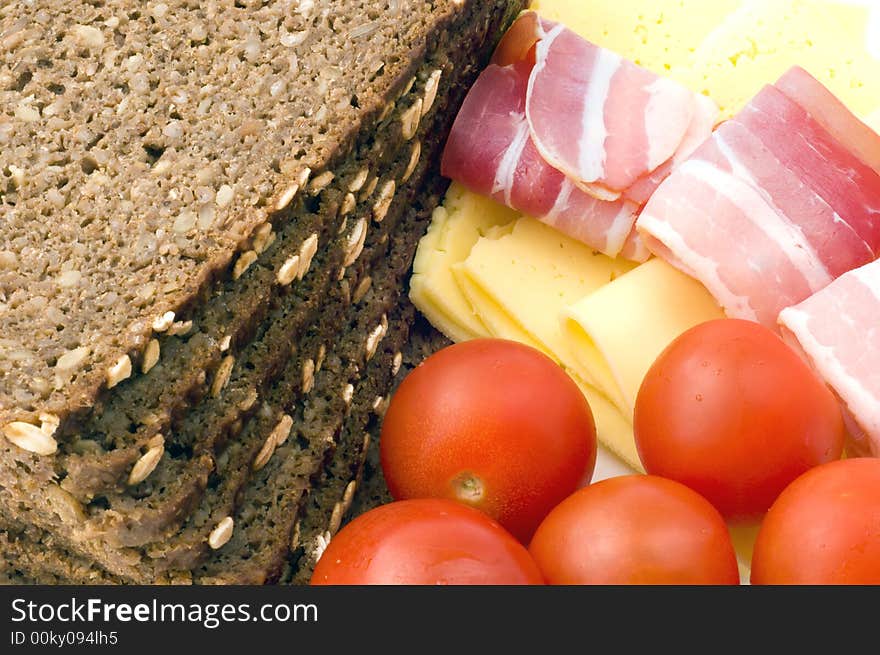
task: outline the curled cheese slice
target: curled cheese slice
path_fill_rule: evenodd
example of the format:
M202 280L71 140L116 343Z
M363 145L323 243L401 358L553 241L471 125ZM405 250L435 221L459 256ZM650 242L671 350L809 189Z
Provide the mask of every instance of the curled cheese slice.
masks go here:
M536 347L561 363L571 359L557 319L562 308L589 294L632 268L634 263L605 256L529 217L517 219L509 233L497 233L480 239L472 249L468 258L453 267L453 273L464 295L492 336L514 339Z
M693 279L680 272L662 260L653 258L562 311L562 328L575 372L583 379L595 381L596 385L630 421L637 393L645 374L664 348L685 330L705 321L723 317L723 313L707 290Z

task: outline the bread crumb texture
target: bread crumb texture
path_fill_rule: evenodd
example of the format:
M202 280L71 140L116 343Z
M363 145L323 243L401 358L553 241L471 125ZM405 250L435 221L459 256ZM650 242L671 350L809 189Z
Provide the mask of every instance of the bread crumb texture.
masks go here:
M0 419L0 426L19 419L33 423L42 410L61 416L91 405L108 383L126 384L114 367L126 356L138 363L156 328L154 321L172 311L185 320L187 307L209 283L231 276L253 234L280 207L287 207L289 191L307 170L320 171L344 154L361 123L382 111L401 89L396 87L410 63L406 54L420 47L426 28L441 16L462 11L452 0L425 2L343 0L229 0L144 2L33 0L0 4Z

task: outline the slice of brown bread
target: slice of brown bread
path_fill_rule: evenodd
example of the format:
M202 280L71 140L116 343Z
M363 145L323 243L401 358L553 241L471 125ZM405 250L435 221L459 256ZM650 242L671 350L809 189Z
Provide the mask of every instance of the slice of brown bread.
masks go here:
M292 549L280 580L286 584L308 584L314 567L325 546L348 520L378 506L393 500L385 484L379 460L381 421L396 388L409 372L431 354L451 343L445 336L433 329L420 314L411 326L406 343L392 357L391 377L385 394L375 396L358 424L352 425L349 420L339 439L332 462L322 470L320 479L314 486L295 529L296 545Z
M495 25L495 29L497 30L499 28L500 22L499 20ZM234 419L229 422L234 423L235 423L237 419ZM160 545L158 550L162 550L162 546ZM502 14L496 14L496 18L501 15ZM275 559L277 560L277 556Z
M203 470L205 470L205 471L210 468L211 464L210 460L209 459L205 461L205 465ZM177 512L177 516L181 516L185 515L185 511L181 510ZM181 505L182 508L185 505ZM203 475L203 480L204 478L204 473Z
M0 380L0 426L21 420L52 429L57 420L66 426L71 414L86 413L139 361L154 332L154 321L169 311L186 318L205 289L234 273L240 254L253 252L250 239L271 218L283 222L296 218L282 211L306 182L307 171L324 171L347 156L360 130L370 130L404 88L427 47L447 33L468 33L485 15L487 3L475 0L437 0L409 5L371 0L315 0L292 7L288 2L169 2L147 7L125 0L99 3L76 0L62 4L44 0L0 8L3 39L2 196L0 291L3 376ZM509 11L512 3L496 1L489 11Z
M182 468L173 465L184 461L163 458L162 463L134 492L147 493L150 488L163 488L163 493L155 494L149 507L145 507L140 496L132 497L123 496L112 504L112 509L100 512L101 520L94 517L87 520L84 530L88 545L93 553L99 546L94 540L109 536L124 540L121 545L135 545L160 538L173 532L176 524L165 521L182 520L203 490L214 461L206 457L196 462L198 475L181 476ZM427 156L412 176L412 182L399 191L400 199L391 205L386 219L370 229L371 241L365 248L364 253L349 269L340 287L360 286L364 278L358 267L365 262L374 260L374 247L385 240L386 228L393 227L402 208L409 206L409 197L419 186L431 154L439 147L440 137L446 132L440 125L435 134L426 136ZM224 406L236 408L237 402L221 403L220 399L209 399L205 404L209 406L192 413L193 432L204 433L215 415L222 415ZM323 344L313 343L320 338L320 331L310 345L306 343L300 348L303 361L314 361L315 353ZM244 397L252 386L248 381L248 372L246 368L240 388ZM346 290L338 299L338 303L347 302L350 293ZM266 367L258 361L251 368L260 371ZM344 305L330 306L328 311L339 312ZM230 392L237 385L234 375L229 384ZM282 322L272 319L273 328ZM110 500L105 496L100 499L105 504ZM409 162L403 161L398 166L407 166ZM325 331L334 328L331 322Z
M315 378L315 400L302 407L295 424L296 435L291 435L290 444L278 449L271 459L283 458L285 462L281 469L296 470L298 485L285 485L285 497L304 492L308 487L312 472L319 468L329 444L327 438L339 434L345 411L340 411L340 403L347 403L340 392L345 390L340 373L352 375L353 365L334 355L330 357ZM124 583L124 579L113 576L91 562L58 546L49 533L20 525L13 529L7 521L0 543L6 570L26 571L28 575L44 584L55 584L54 580L77 584ZM382 391L390 380L399 348L403 345L414 310L404 297L404 302L387 314L388 332L378 345L376 354L370 360L360 382L352 392L348 424L365 422L372 412L376 393ZM223 547L205 567L212 574L197 577L197 582L263 582L273 577L271 573L258 567L262 550L285 553L288 547L289 537L269 548L263 522L245 523L247 517L235 516L241 527L236 526L236 537L243 534L256 539L256 544L246 539L239 550L245 557L236 554L234 541ZM387 303L399 293L390 282L384 289L371 290L361 302L371 309L370 315L387 308ZM353 352L364 348L364 335L359 339L350 341L349 350ZM162 578L167 582L188 580L184 571ZM230 567L240 556L238 567ZM222 573L217 575L218 566L223 568Z

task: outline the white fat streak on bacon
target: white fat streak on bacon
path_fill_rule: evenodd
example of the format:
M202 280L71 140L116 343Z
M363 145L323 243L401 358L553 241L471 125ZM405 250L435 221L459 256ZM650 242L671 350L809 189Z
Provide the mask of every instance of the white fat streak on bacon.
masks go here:
M819 255L808 241L801 228L794 223L792 219L797 220L797 216L789 218L773 201L771 197L756 181L748 168L735 153L733 147L728 141L723 130L719 129L713 136L714 141L718 149L732 169L735 175L748 182L758 191L767 204L773 208L779 216L790 221L802 236L805 243L809 244L810 253L818 263L822 261ZM848 222L843 219L823 198L810 189L806 189L806 193L811 193L819 204L831 213L833 222L840 225L864 245L865 254L868 258L873 259L869 244L865 243ZM830 279L835 278L824 265L823 268ZM774 158L779 166L783 168L783 164Z
M832 388L842 400L860 428L869 436L874 455L880 455L880 398L863 384L862 380L851 372L841 358L836 347L851 346L847 337L841 344L824 344L817 338L811 325L812 321L835 321L848 331L854 328L860 332L873 326L860 325L844 313L836 302L847 292L846 287L853 283L861 285L873 296L880 312L880 263L874 262L844 274L828 287L798 305L784 309L779 316L779 324L795 338L802 352L806 354L814 369ZM865 354L860 347L859 360ZM868 339L867 348L872 345Z
M546 215L536 218L578 240L588 242L579 235L576 223L592 220L589 209L581 216L573 220L573 213L580 210L569 211L573 206L584 208L573 196L580 196L580 203L584 200L583 192L568 178L564 178L553 206ZM620 206L604 232L604 245L592 240L587 244L609 256L614 257L620 254L630 233L634 230L634 220L638 207L633 203L625 201L616 204ZM590 198L595 218L601 217L603 224L608 214L604 211L613 205L594 198ZM640 256L641 252L637 249L633 249L633 255ZM636 259L636 257L626 257L630 259Z
M581 117L582 131L580 141L580 151L579 166L581 171L585 173L584 180L588 182L594 181L604 176L606 159L605 142L607 131L604 115L605 107L610 91L613 76L620 67L621 61L619 56L607 49L599 49L590 83L588 87Z
M605 200L615 200L620 197L620 193L592 183L604 176L606 159L605 144L607 133L604 112L614 74L620 67L622 60L619 56L608 50L596 47L596 58L582 105L583 109L579 120L580 132L578 153L579 159L580 179L574 181L578 187L598 198ZM554 42L566 29L564 25L557 24L544 34L536 46L536 62L530 74L527 90L527 97L531 97L534 91L535 82L546 68L549 51ZM535 144L542 156L552 165L560 170L564 170L544 146L542 139L534 138ZM530 104L527 100L527 116L533 137L537 134L529 109Z
M811 290L816 291L830 283L833 279L799 228L778 212L754 186L745 183L709 162L692 158L680 166L679 171L702 181L713 188L717 193L742 210L744 215L770 239L776 243L792 264L804 277ZM735 170L739 167L741 175L748 175L747 171L729 149L725 156L730 157ZM718 138L717 143L723 152L722 141Z
M736 295L722 280L718 270L718 263L692 249L678 232L669 222L644 209L637 222L637 227L643 240L651 252L660 257L686 274L702 282L728 314L749 320L757 321L759 317L751 305L749 297Z
M517 167L523 152L530 138L528 125L523 115L523 121L518 127L515 135L500 162L495 174L492 192L492 197L497 197L498 193L503 192L504 202L507 206L512 206L511 194L515 183L515 176Z

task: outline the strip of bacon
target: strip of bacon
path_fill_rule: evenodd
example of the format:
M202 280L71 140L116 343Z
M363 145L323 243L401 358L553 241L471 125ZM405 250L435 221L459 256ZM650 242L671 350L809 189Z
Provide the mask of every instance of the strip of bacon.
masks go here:
M529 82L526 112L532 137L539 152L550 165L561 171L587 192L603 199L616 199L639 178L646 176L672 157L682 143L691 124L695 108L693 93L677 83L659 76L608 50L590 43L562 25L541 19L541 37L534 46L535 62Z
M508 66L488 65L471 89L456 119L446 144L441 164L442 174L458 181L473 191L490 197L540 220L607 255L617 257L633 230L638 206L627 201L606 202L586 194L540 156L532 142L525 114L526 87L530 68L528 62L522 61ZM647 257L648 251L633 249L632 254Z
M718 301L727 315L756 321L774 327L780 310L805 298L829 282L831 278L796 227L779 215L758 190L717 163L700 156L704 151L701 147L697 155L683 164L660 186L641 213L637 225L650 250L684 272L701 281Z
M670 175L673 169L691 156L696 149L710 137L719 117L720 111L716 103L705 95L693 93L694 110L693 117L682 142L671 159L665 162L651 173L639 179L624 192L624 196L640 205L644 205L663 180Z
M840 143L880 175L880 135L854 115L839 99L802 67L793 66L773 85L807 112Z
M846 272L874 260L880 253L880 176L846 149L805 110L778 89L768 85L736 117L726 122L658 187L641 213L636 225L650 250L703 282L730 316L755 320L775 329L780 310L801 302Z
M814 368L841 400L853 440L848 449L852 454L868 454L880 457L880 368L876 364L880 357L880 278L880 261L875 261L843 275L822 290L797 305L783 310L778 317L783 336L803 353Z
M733 120L743 125L759 139L785 167L792 171L809 187L825 200L837 213L869 246L872 252L880 254L880 176L842 145L809 114L799 105L773 86L765 86Z

